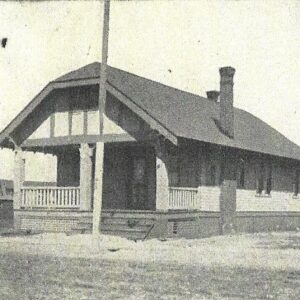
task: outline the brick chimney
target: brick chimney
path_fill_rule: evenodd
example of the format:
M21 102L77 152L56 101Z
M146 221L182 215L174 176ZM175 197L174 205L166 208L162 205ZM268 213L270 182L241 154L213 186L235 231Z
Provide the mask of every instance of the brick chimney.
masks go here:
M214 102L218 102L219 94L220 94L219 91L213 90L209 91L206 92L207 96L208 99Z
M234 137L234 120L233 97L233 77L235 73L235 69L229 66L227 67L223 67L219 69L220 75L220 126L223 132L227 135L232 138Z

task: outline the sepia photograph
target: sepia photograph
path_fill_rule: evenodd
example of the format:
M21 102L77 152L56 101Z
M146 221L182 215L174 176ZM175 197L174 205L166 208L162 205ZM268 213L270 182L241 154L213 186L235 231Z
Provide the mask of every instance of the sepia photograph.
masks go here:
M258 299L299 300L300 294L300 0L144 0L0 1L0 300L65 299Z

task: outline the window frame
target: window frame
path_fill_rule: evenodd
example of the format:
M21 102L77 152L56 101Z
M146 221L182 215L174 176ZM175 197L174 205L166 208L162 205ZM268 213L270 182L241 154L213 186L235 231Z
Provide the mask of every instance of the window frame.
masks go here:
M237 188L242 189L246 188L245 187L245 179L246 163L244 159L242 158L240 158L238 166L238 169Z
M296 169L298 170L295 170L295 173L293 187L293 196L297 198L299 197L300 187L300 169Z

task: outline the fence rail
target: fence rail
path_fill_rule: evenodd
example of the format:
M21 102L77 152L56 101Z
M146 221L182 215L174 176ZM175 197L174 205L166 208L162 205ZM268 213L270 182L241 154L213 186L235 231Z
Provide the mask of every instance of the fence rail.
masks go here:
M174 187L173 187L169 187L169 209L182 209L189 210L200 209L200 193L199 193L197 188Z
M26 208L80 208L80 187L23 187L21 190L21 207Z

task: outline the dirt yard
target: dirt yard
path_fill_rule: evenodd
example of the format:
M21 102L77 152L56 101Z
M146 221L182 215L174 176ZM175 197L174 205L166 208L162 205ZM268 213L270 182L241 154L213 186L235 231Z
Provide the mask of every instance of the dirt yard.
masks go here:
M64 234L47 234L23 237L0 237L0 299L285 299L299 299L300 291L300 233L292 233L277 233L215 237L199 240L177 240L161 242L156 240L135 243L124 239L104 236L95 241L90 235L65 236Z

